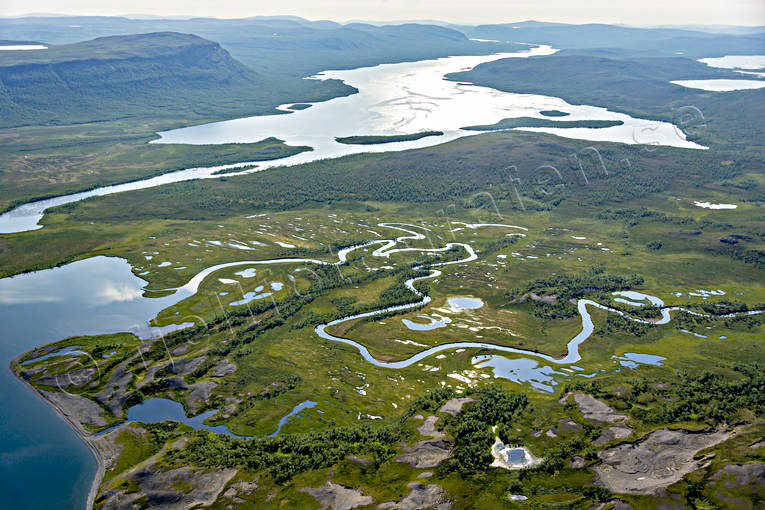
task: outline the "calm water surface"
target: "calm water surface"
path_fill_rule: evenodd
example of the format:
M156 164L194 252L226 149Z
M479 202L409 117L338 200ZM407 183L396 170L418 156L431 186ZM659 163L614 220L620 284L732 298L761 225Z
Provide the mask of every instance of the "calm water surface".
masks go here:
M521 52L474 56L460 56L320 73L316 79L340 79L357 88L359 93L314 104L306 110L292 111L285 104L279 109L289 113L251 117L206 124L159 133L161 138L152 143L211 144L254 142L275 136L291 145L311 146L313 150L277 160L256 163L256 168L241 172L248 173L282 165L292 165L364 152L397 151L431 146L478 133L461 129L466 126L493 124L505 118L526 117L546 118L539 112L546 110L559 110L569 113L565 121L594 119L623 121L623 125L600 129L580 128L522 128L529 131L544 132L576 139L670 146L700 149L704 147L687 140L681 129L670 123L639 119L598 107L583 105L571 105L559 98L532 94L516 94L444 79L445 74L471 69L482 63L505 58L543 57L557 51L549 46L540 46ZM238 164L207 168L194 168L166 174L152 178L24 204L0 216L0 233L20 232L42 228L38 223L46 209L88 198L194 179L217 178L216 171L254 163L243 162ZM423 138L415 141L368 145L347 145L336 142L335 137L358 135L391 135L416 133L424 130L443 131L444 135Z
M2 326L0 337L0 440L0 508L4 510L59 510L73 508L84 508L89 488L96 471L96 463L90 451L48 405L33 396L29 389L16 379L7 367L13 358L32 348L73 335L122 331L146 327L146 321L181 296L156 299L143 298L141 289L147 283L133 275L127 262L118 258L96 257L57 268L0 280L0 322Z

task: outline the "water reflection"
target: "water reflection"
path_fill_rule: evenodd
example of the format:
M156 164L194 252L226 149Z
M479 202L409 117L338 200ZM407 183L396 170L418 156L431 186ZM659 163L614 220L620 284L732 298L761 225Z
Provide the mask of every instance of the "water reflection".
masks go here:
M218 410L212 410L204 412L194 417L190 418L186 416L183 406L179 403L172 400L161 398L153 398L136 405L128 409L128 421L133 421L149 423L160 422L169 420L181 422L195 429L202 429L235 437L245 438L250 436L241 436L234 434L224 425L211 426L204 424L205 420L215 415Z
M359 89L359 93L313 104L311 108L297 111L281 108L284 114L243 118L162 132L158 143L208 144L255 142L275 136L291 145L310 146L313 150L277 160L181 170L151 178L25 204L0 216L0 233L20 232L42 228L38 223L46 209L88 198L194 179L217 178L219 170L247 167L246 173L284 165L292 165L363 152L397 151L432 146L477 133L461 129L467 126L493 124L505 118L528 117L545 118L541 111L557 110L567 113L566 119L572 121L593 119L622 121L622 125L599 129L575 128L522 128L526 130L550 133L565 137L597 141L613 141L631 144L646 143L691 148L704 148L686 140L682 131L671 123L639 119L598 107L583 105L572 105L559 98L530 94L515 94L443 79L447 73L471 69L479 64L505 58L519 58L548 55L557 51L549 46L538 46L522 52L475 56L460 56L320 73L316 79L339 79ZM443 131L444 135L423 138L414 141L369 145L347 145L336 142L335 137L362 135L390 135L414 133L425 130ZM650 139L636 138L635 133L650 132Z
M526 383L539 390L551 393L555 391L554 387L557 383L553 375L567 375L561 372L555 371L552 367L545 365L540 366L537 361L527 358L518 358L512 359L497 355L481 355L473 357L472 362L476 368L493 368L494 377L507 379L517 383Z
M402 322L408 329L416 331L429 331L438 328L445 327L451 320L445 317L440 320L427 315L417 315L417 318L423 319L429 321L428 323L421 323L412 321L408 319L401 319Z
M0 506L19 510L49 508L83 508L97 466L90 451L47 405L33 395L7 368L13 358L35 347L67 337L124 331L140 326L179 298L173 296L157 299L142 298L142 289L146 282L132 274L130 266L125 260L100 256L52 269L0 279L0 322L2 329L0 345L0 384L3 389L0 394ZM42 479L47 490L38 490ZM74 351L62 349L56 355Z
M357 94L314 104L310 109L279 115L250 117L178 129L159 133L162 138L152 143L214 144L252 142L274 135L292 145L306 145L314 148L313 152L300 154L279 162L291 164L361 152L374 152L431 146L468 134L463 127L493 124L505 118L530 117L545 118L540 112L554 110L568 113L565 119L570 121L596 119L622 121L622 125L602 129L536 128L532 130L552 133L571 138L629 143L640 143L633 136L636 131L650 129L653 143L682 147L701 148L689 141L669 123L638 119L603 108L585 105L572 105L559 98L532 94L516 94L444 79L448 73L471 69L479 64L506 58L520 58L549 55L557 51L549 46L539 46L523 52L478 56L457 56L431 60L382 65L349 70L323 72L313 78L341 80L359 90ZM418 133L425 131L441 131L445 135L423 138L414 142L392 143L374 146L351 146L338 143L334 138L358 135L389 135Z

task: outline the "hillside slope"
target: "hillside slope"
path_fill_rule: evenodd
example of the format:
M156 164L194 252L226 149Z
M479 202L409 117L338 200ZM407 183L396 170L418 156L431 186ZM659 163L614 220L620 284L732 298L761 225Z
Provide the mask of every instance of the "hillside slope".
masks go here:
M720 93L687 88L670 83L671 80L729 78L741 78L740 74L721 69L716 69L683 57L659 58L604 58L585 55L567 54L525 59L505 59L481 64L470 71L450 74L448 78L517 93L534 93L559 97L573 104L592 104L640 117L676 122L693 129L686 129L691 138L705 145L737 150L762 149L765 130L764 89ZM688 119L683 117L692 111L701 111L702 119Z
M522 45L506 42L498 43L470 41L462 32L450 28L415 23L381 26L362 23L341 24L325 21L310 21L294 17L257 17L241 19L196 18L187 20L165 19L136 20L119 17L71 17L0 19L0 37L10 39L33 38L52 45L66 44L107 36L168 31L194 34L220 43L235 58L256 71L269 74L301 78L328 69L344 69L388 63L442 57L449 55L471 55L525 49Z
M562 49L580 49L618 48L623 54L632 53L640 53L653 56L659 55L668 56L682 55L693 58L720 56L736 54L761 54L765 46L765 36L762 32L738 34L730 33L711 33L694 30L663 27L659 28L643 28L602 24L584 24L580 25L531 21L525 22L476 26L466 30L470 37L503 40L524 41L550 45Z
M0 127L36 124L68 124L139 117L165 118L178 116L205 119L212 117L221 118L252 114L267 108L273 100L267 92L276 85L273 79L253 71L236 60L217 43L193 35L164 32L138 35L106 37L34 52L12 52L0 56ZM345 93L351 92L350 87L342 87Z

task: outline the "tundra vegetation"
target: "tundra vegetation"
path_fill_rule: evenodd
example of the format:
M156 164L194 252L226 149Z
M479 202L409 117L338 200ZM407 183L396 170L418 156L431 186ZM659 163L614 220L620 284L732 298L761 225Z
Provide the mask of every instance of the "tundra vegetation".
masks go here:
M694 56L711 56L709 47L748 48L750 36L700 36L694 32L583 27L600 48L582 48L564 25L473 26L468 34L441 27L338 26L291 20L234 22L189 20L165 23L196 33L122 37L135 27L156 29L154 20L88 25L89 43L70 41L52 20L3 21L9 38L18 33L63 45L36 57L0 55L1 107L10 111L0 130L1 208L36 198L144 177L186 167L271 159L309 149L269 139L253 144L199 146L147 144L159 129L273 111L280 104L298 105L354 92L341 83L298 79L347 59L349 66L468 53L478 46L466 36L504 41L513 30L564 49L556 56L493 62L450 78L518 92L548 94L668 121L678 106L695 103L710 121L689 135L710 150L578 141L540 133L499 130L424 149L356 155L238 176L229 175L95 198L47 210L40 230L0 236L0 274L4 277L102 255L125 258L146 283L145 298L169 295L207 267L233 262L296 258L318 261L226 266L207 276L195 292L163 309L151 322L160 328L192 318L193 325L157 339L141 339L129 332L61 339L21 355L12 366L17 375L66 409L105 458L95 507L316 508L321 507L548 508L758 508L765 497L764 337L765 305L765 150L762 146L762 91L701 94L664 81L720 75L691 59L664 54L648 59L638 49L690 44ZM91 103L57 109L55 97L26 90L19 84L54 71L90 87L75 59L85 51L99 52L101 72L117 66L138 80L91 96ZM176 422L128 422L129 408L159 397L179 402L188 417L211 411L204 424L227 427L216 432ZM384 312L327 326L326 333L355 341L379 363L401 362L428 348L467 341L524 350L510 353L485 346L446 349L400 368L371 364L354 346L319 337L315 327L376 309ZM605 307L587 307L594 331L578 348L581 359L561 364L585 323L579 306L584 298ZM556 110L540 112L546 119L510 119L495 127L562 126L571 122ZM517 455L524 447L537 461L513 470L495 465L496 455ZM277 75L265 72L287 53L306 46L316 48ZM185 87L162 109L143 93ZM482 307L461 310L449 303L455 296L480 299ZM276 23L286 32L292 51L271 41ZM217 93L216 71L225 71L230 94ZM358 135L347 143L378 143L401 140ZM700 208L699 200L739 205L726 210ZM191 50L208 55L196 67L184 65ZM424 325L429 317L442 327L412 330L401 319ZM382 241L406 235L386 255ZM9 96L35 108L13 110ZM58 349L75 346L79 352L55 355ZM489 43L492 50L515 48L504 43ZM245 32L262 44L255 50ZM351 247L344 262L337 252ZM149 88L137 91L140 76Z

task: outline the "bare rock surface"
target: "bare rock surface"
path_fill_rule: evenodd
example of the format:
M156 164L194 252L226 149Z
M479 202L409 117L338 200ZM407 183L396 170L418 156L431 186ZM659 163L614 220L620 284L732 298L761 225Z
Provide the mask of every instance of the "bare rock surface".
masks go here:
M561 418L559 421L558 430L562 433L576 433L581 432L582 426L578 423L568 418Z
M444 434L435 427L435 423L440 419L435 416L428 416L424 423L416 430L423 436L428 436L440 438L443 438Z
M214 365L214 366L211 370L210 375L214 377L220 377L236 372L238 367L235 363L227 359L223 359Z
M589 419L598 423L614 423L626 420L628 416L618 413L605 403L588 394L573 394L573 398L586 419Z
M169 377L165 379L170 389L189 389L190 387L185 381L182 377L177 376L175 377Z
M257 481L247 482L249 481L240 481L231 485L230 488L234 489L240 494L249 494L253 492L258 489Z
M60 409L62 413L77 423L99 426L103 426L107 425L107 420L100 415L105 411L98 404L87 398L79 395L61 392L49 392L40 390L42 394L56 406Z
M455 416L461 412L463 406L468 403L476 401L472 398L468 397L463 397L459 398L454 398L447 401L438 411L444 413Z
M432 415L427 417L423 423L416 430L423 436L430 436L431 439L416 442L412 445L403 445L404 450L408 452L395 458L397 462L407 463L416 468L431 468L437 466L451 455L452 447L450 444L444 441L445 434L437 429L435 425L440 418Z
M616 425L606 428L601 434L601 435L592 442L592 446L602 446L614 440L627 438L632 434L633 430L631 427Z
M133 508L132 503L137 499L144 498L147 503L146 508L154 508L166 510L184 510L201 506L209 506L217 500L226 485L237 472L237 469L225 469L201 471L186 467L163 471L156 469L155 466L146 465L136 470L131 470L129 476L135 484L139 486L139 491L128 494L118 490L114 491L106 491L103 495L106 499L101 509L106 510L127 510ZM183 486L184 490L173 488Z
M141 507L135 503L144 496L140 492L126 493L118 491L107 491L104 495L109 497L101 508L104 510L134 510Z
M207 359L207 354L191 358L185 358L177 359L172 362L173 370L174 373L183 375L188 374L192 372L197 368L203 364Z
M694 457L698 451L715 445L733 436L731 432L723 431L708 433L693 433L681 430L670 430L665 428L653 432L637 443L623 444L598 452L601 463L593 467L596 484L616 493L639 494L655 494L664 488L678 481L686 474L698 468L698 464Z
M452 448L449 444L440 439L434 439L432 440L420 441L411 446L404 446L404 450L408 452L395 458L397 462L407 463L413 467L418 468L432 468L437 466L451 455Z
M210 381L201 381L188 386L192 390L186 401L189 408L192 413L196 413L202 406L209 401L211 390L217 386L217 383Z
M188 353L191 349L192 348L192 344L188 343L184 343L179 346L175 348L172 352L173 355L184 355Z
M170 365L170 361L166 361L158 363L151 366L146 369L146 373L141 381L136 384L136 388L140 389L146 385L154 381L155 376L158 371L163 369L167 366Z
M353 455L350 455L346 457L346 459L352 461L357 462L363 465L372 465L373 461L372 460L357 456Z
M112 372L107 383L102 391L96 394L96 398L104 404L116 417L120 418L124 415L122 407L129 395L126 389L128 385L132 380L133 376L132 372L126 370L127 365L138 355L136 355L117 366Z
M74 363L78 368L54 375L44 375L34 380L38 384L48 386L62 388L79 388L83 387L97 376L98 370L95 366L81 367L78 363ZM43 365L34 369L38 373L44 373L48 367ZM30 371L24 371L20 374L28 380L33 375Z
M447 497L446 493L440 485L435 484L423 485L417 482L412 482L406 486L412 489L409 495L397 503L392 501L380 504L376 508L383 509L408 510L414 510L427 508L438 510L447 510L451 509L451 503Z
M364 495L359 489L351 489L335 483L331 481L327 481L324 485L314 488L309 487L298 489L299 491L308 493L318 501L322 508L328 508L332 510L349 510L356 507L369 505L374 503L374 498L368 495Z
M223 493L223 496L231 500L233 503L240 504L246 503L246 501L238 496L247 495L258 489L257 481L250 482L248 481L240 481L230 485Z

